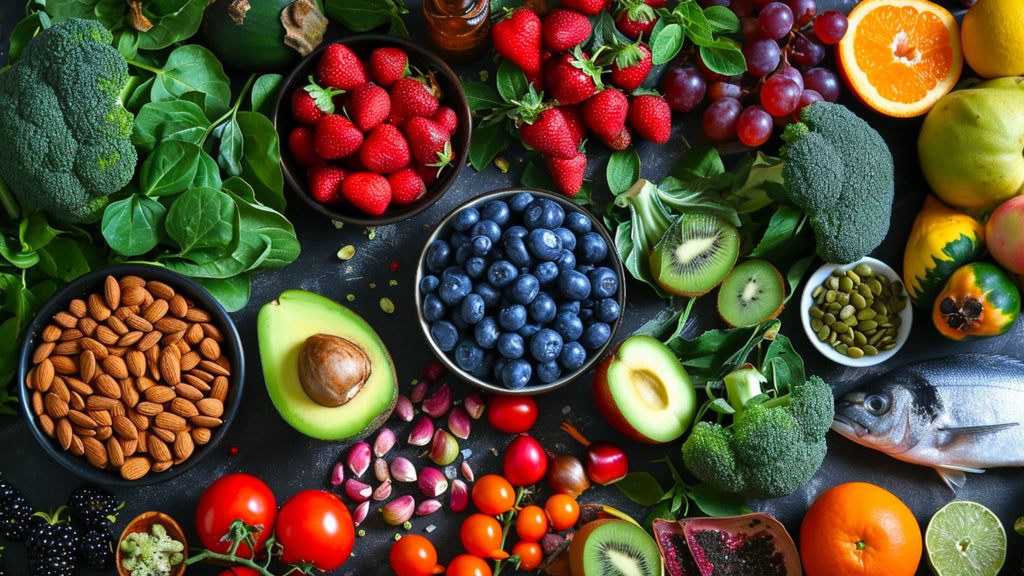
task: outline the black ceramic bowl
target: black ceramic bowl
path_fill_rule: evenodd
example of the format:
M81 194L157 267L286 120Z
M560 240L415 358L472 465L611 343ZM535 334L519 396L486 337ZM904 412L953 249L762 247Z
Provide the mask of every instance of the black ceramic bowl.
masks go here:
M187 277L162 267L143 264L120 264L93 271L74 280L60 290L45 303L33 321L21 346L17 379L22 410L33 434L47 453L68 470L87 480L111 486L138 486L154 484L174 477L188 470L213 451L224 435L237 414L243 388L245 363L241 341L235 326L225 310L209 292ZM85 458L63 450L58 440L49 436L37 416L34 392L27 387L26 380L33 365L33 358L38 347L43 341L43 333L47 326L54 324L54 316L60 311L68 311L72 300L87 299L90 294L103 294L105 281L108 275L118 279L130 275L165 284L197 308L208 313L210 323L221 335L220 352L231 364L227 395L223 402L222 424L211 429L209 441L202 445L195 443L191 456L161 472L150 472L139 479L129 480L122 477L118 470L109 467L102 469L92 466ZM96 375L88 384L99 394ZM82 355L71 354L77 364ZM168 445L173 455L174 445ZM140 401L147 399L142 393ZM49 393L55 393L52 385ZM156 384L167 384L165 380Z
M385 35L358 35L332 42L345 45L365 61L374 49L388 46L402 49L407 53L410 65L425 73L430 70L442 92L441 105L453 108L458 118L458 128L451 138L454 157L450 166L446 167L438 179L427 185L427 193L417 201L404 206L391 205L381 216L369 215L348 203L330 204L321 203L312 197L309 191L305 168L291 157L287 147L288 136L298 124L292 117L290 100L293 92L308 84L308 77L315 76L317 65L323 52L332 43L328 42L304 58L285 79L276 103L273 120L281 143L281 163L285 180L297 196L318 212L332 219L361 226L374 226L394 223L415 216L433 204L454 182L467 160L471 131L471 117L465 94L456 73L437 55L405 40Z
M535 189L516 188L489 192L466 201L443 218L426 241L418 263L416 279L415 297L419 322L428 344L434 353L447 368L463 379L478 387L493 393L512 395L533 395L551 391L566 385L591 369L606 353L615 339L615 334L620 324L625 305L625 278L623 265L617 254L613 240L599 219L561 194ZM462 369L454 360L452 352L444 352L431 337L429 322L424 318L423 305L425 294L421 288L421 279L428 274L426 263L427 248L436 240L448 238L454 229L453 220L456 214L466 208L472 207L478 209L488 202L497 199L507 200L521 192L528 192L537 198L545 198L555 201L568 213L577 212L584 214L591 222L591 229L603 238L608 248L607 257L599 264L612 268L618 279L618 290L614 297L620 307L620 314L610 325L611 333L607 341L597 349L588 352L586 361L580 368L562 375L552 382L531 384L519 389L510 389L495 378L480 378Z

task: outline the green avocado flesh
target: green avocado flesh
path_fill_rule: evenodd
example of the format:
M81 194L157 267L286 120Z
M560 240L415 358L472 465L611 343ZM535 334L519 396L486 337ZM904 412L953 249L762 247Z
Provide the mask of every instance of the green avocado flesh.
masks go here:
M397 377L391 356L376 332L359 316L348 308L320 295L300 290L287 290L279 298L263 306L258 314L257 329L259 348L267 390L278 412L295 429L311 437L327 440L339 440L368 434L381 425L391 413L397 398ZM359 344L371 360L372 370L368 380L356 396L342 406L328 407L314 402L306 393L299 379L298 362L300 349L306 338L319 333L335 335Z

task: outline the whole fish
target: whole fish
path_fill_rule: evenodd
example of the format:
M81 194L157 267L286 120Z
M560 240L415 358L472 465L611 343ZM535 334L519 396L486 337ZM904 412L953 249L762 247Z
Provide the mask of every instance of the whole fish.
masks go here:
M981 473L986 468L1024 465L1024 363L1010 357L981 354L961 354L902 366L893 370L845 395L836 402L832 430L860 444L883 452L902 461L933 467L953 491L961 487L966 480L965 472Z

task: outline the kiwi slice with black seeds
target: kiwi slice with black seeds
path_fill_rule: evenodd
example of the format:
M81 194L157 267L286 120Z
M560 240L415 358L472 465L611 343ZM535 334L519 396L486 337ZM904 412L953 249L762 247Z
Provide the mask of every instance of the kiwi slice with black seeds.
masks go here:
M572 576L661 576L663 569L660 551L654 539L639 525L620 519L602 519L589 522L580 528L575 535L569 549L569 558Z
M740 238L738 230L719 216L703 212L683 213L674 220L652 251L650 258L650 268L655 281L666 291L672 294L684 296L697 296L707 293L720 283L736 262L740 246Z
M785 296L785 284L782 276L774 266L767 261L756 259L750 259L736 265L719 287L718 298L718 311L723 320L734 327L754 325L779 315L783 307Z

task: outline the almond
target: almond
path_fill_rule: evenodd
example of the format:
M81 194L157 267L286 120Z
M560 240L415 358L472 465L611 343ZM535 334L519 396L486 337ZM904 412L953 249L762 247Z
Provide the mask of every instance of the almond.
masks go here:
M120 473L123 478L127 480L136 480L145 476L151 470L151 464L149 458L138 456L134 456L126 459L120 469Z
M213 323L205 322L200 324L201 325L206 336L213 339L219 343L223 343L223 337L221 332Z
M211 320L209 313L203 310L196 308L190 308L186 314L185 319L191 322L203 323L208 322Z
M116 356L122 358L124 357L128 350L128 347L114 346L110 346L107 348L109 356Z
M106 442L105 441L112 437L113 432L111 427L107 426L100 426L95 429L95 439Z
M138 429L132 421L126 416L116 416L112 418L112 427L117 435L124 439L136 439L138 435Z
M101 363L103 370L112 377L119 380L130 376L129 372L124 359L118 356L110 355L105 358Z
M108 460L111 466L118 467L123 466L125 457L121 445L116 437L111 436L111 437L107 439L105 443L108 456Z
M40 427L47 436L51 438L55 438L55 424L52 418L44 413L38 415L39 419Z
M163 335L159 332L155 331L150 331L152 332L145 333L141 339L137 343L136 348L140 351L144 352L158 344Z
M113 417L109 411L88 411L88 416L94 420L98 425L103 426L111 426L113 421Z
M42 394L39 390L35 390L32 394L31 401L33 411L37 416L45 414L45 408Z
M51 386L50 393L56 394L59 398L65 402L70 402L71 397L70 392L63 378L54 378Z
M69 410L67 418L71 423L84 428L95 428L99 425L92 417L83 412L76 410Z
M109 325L99 325L95 331L94 336L99 342L108 346L115 345L118 341L120 337Z
M164 333L183 332L189 328L189 324L182 320L169 316L165 316L153 324L156 329Z
M90 395L85 402L85 408L88 410L111 410L116 406L121 406L121 401L102 395Z
M188 304L184 297L179 294L175 294L173 297L167 300L168 304L168 312L175 317L179 318L183 318L187 312L188 308Z
M84 336L92 337L98 325L96 321L90 317L87 316L78 320L77 326Z
M93 428L88 428L79 426L72 424L72 428L74 435L82 438L89 437L95 437L97 434L97 429Z
M71 441L70 452L77 456L82 456L85 450L84 445L81 438L73 436Z
M215 360L221 356L221 351L220 346L216 341L211 338L204 338L199 344L199 353L205 358L209 360Z
M127 333L120 337L117 343L117 346L125 347L129 347L134 345L142 338L145 333L137 330L134 330Z
M73 340L71 341L64 341L56 343L51 353L54 355L67 356L78 355L82 349L80 340Z
M186 331L184 338L187 343L194 345L200 343L206 336L201 324L192 324Z
M170 411L184 418L188 418L199 414L197 406L187 399L182 397L178 397L171 400Z
M173 461L158 461L153 463L151 471L155 473L160 473L165 471L169 469L174 463Z
M62 331L60 335L59 341L64 342L76 340L84 337L83 332L77 328L73 328Z
M190 371L198 365L202 358L198 352L194 351L190 351L183 354L180 360L180 369L182 372L186 372Z
M56 421L55 430L56 439L63 450L68 451L71 446L73 434L72 426L66 418Z
M147 442L148 453L158 462L173 460L170 450L165 442L156 436L150 435Z
M136 275L125 275L119 279L119 284L123 292L130 287L144 288L147 283L144 279Z
M211 387L207 380L197 375L195 369L191 372L183 375L183 381L203 392L210 392ZM210 382L214 379L210 378Z
M133 313L129 313L125 319L124 322L126 326L134 330L138 330L144 332L148 332L154 329L154 325L143 317Z
M93 387L87 384L82 380L69 376L65 378L66 385L73 392L85 396L95 393Z
M75 360L67 356L53 356L49 358L52 363L55 372L62 375L77 374L79 371Z
M185 418L171 412L165 411L156 415L154 421L155 425L161 428L175 432L186 430L188 426L188 423Z
M178 350L180 354L179 358L192 351L190 345L183 338L174 343L174 345Z
M148 453L148 440L149 434L148 430L146 431L140 431L137 440L137 452L145 454Z
M147 430L150 426L150 417L139 412L138 413L137 407L134 409L126 412L126 416L139 432Z
M228 376L231 374L230 369L220 364L220 363L209 360L202 360L199 364L199 368L215 375Z
M129 286L122 289L121 294L121 306L134 306L142 304L145 299L145 289L137 286Z
M212 434L210 429L206 428L198 427L200 428L195 428L191 431L191 435L193 439L195 445L204 445L210 441Z
M213 398L205 398L196 403L196 406L201 414L208 416L219 418L224 414L224 408L222 403L220 400Z
M133 456L137 450L138 444L137 439L125 439L123 438L118 440L119 445L120 444L123 455L126 458Z
M158 385L155 381L145 376L141 376L136 379L136 387L140 393L145 393L145 391L152 387Z
M129 326L120 318L116 316L111 316L107 321L107 326L120 337L121 336L128 333L130 330Z
M89 316L99 322L107 321L111 316L112 312L112 308L108 307L101 296L98 294L91 294L88 299L87 306Z
M134 380L130 378L126 378L119 381L121 391L122 401L129 407L133 407L137 405L140 400L140 396L134 385Z
M74 409L82 411L86 410L86 404L84 399L82 395L77 392L72 391L71 394L71 399L69 402L70 407Z
M165 346L173 346L184 337L184 331L178 331L165 334L161 340L161 344Z
M161 404L147 401L140 402L134 407L138 413L147 416L154 416L163 412L163 408Z
M177 460L184 460L191 456L194 450L194 443L190 432L182 431L177 434L173 446L174 455Z
M86 437L82 439L87 461L93 466L100 469L105 469L109 462L106 448L102 442L92 437Z
M53 318L54 323L63 328L68 329L76 327L78 321L78 317L66 311L60 311L55 314ZM74 307L76 301L72 301L71 306Z
M190 417L189 422L195 426L202 428L212 428L220 426L223 422L220 418L202 415Z
M149 388L143 393L147 401L154 403L161 404L172 401L177 395L174 389L168 386L158 385Z
M33 364L38 364L49 357L57 344L54 342L43 342L34 351L32 360Z
M131 349L126 352L124 359L126 368L130 376L138 378L144 376L147 368L145 354L135 349Z
M161 299L157 299L143 310L142 317L151 323L155 323L166 315L169 309L169 304L167 300Z
M89 337L85 337L80 341L83 349L92 352L96 361L102 361L108 354L107 347L101 341ZM97 327L97 333L102 331ZM116 338L116 336L111 332L112 337ZM110 331L105 327L99 327L104 329ZM116 339L115 341L110 344L116 344ZM98 333L96 337L100 337Z
M58 340L63 332L60 327L53 324L48 324L43 330L40 337L43 342L54 342Z
M181 372L180 361L176 355L171 352L172 348L166 348L161 352L158 366L161 377L169 386L174 386L181 382Z
M55 373L54 366L51 359L46 358L35 366L33 374L33 388L42 392L48 391L54 379Z
M68 403L52 392L49 392L43 396L43 401L45 412L51 417L55 419L63 418L67 416L69 411Z
M92 380L96 373L97 365L95 355L91 350L86 349L79 354L79 371L83 381L87 382Z
M154 426L149 429L148 432L150 436L154 436L166 443L173 443L176 436L176 432L168 430L158 427Z
M174 389L178 395L189 400L196 401L202 399L204 396L201 390L187 383L181 383L174 387ZM190 375L185 375L186 380Z
M229 382L227 378L223 376L219 376L214 379L211 389L209 393L211 398L214 398L222 402L225 402L229 391Z
M116 379L109 374L101 373L93 381L97 392L103 396L115 399L121 399L121 389Z

